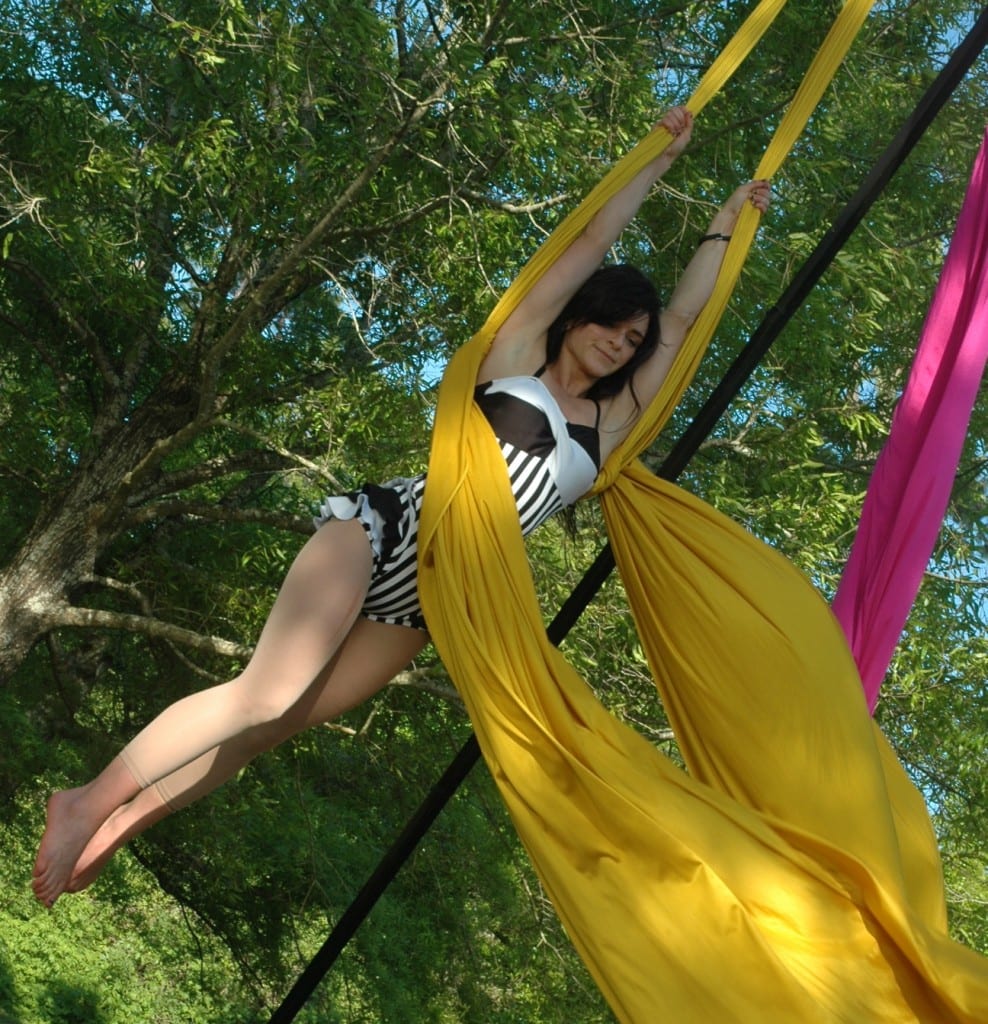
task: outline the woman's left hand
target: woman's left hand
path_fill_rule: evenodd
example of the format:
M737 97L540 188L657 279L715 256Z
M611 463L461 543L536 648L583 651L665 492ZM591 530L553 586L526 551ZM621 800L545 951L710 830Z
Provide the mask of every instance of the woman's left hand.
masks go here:
M741 211L745 202L749 202L761 213L765 213L769 207L771 200L771 189L769 181L762 179L758 179L746 183L738 187L724 205L724 209L736 217Z

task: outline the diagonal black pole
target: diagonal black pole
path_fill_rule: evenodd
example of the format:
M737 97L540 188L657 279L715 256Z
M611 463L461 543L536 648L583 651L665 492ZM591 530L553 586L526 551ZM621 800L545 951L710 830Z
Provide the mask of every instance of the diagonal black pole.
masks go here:
M676 480L708 434L894 174L988 42L988 10L987 6L852 198L847 203L775 305L766 314L745 347L658 470L658 475L670 481ZM406 825L271 1018L268 1024L290 1024L316 987L481 755L475 736L471 735ZM546 630L551 643L558 646L616 565L609 544L603 548Z

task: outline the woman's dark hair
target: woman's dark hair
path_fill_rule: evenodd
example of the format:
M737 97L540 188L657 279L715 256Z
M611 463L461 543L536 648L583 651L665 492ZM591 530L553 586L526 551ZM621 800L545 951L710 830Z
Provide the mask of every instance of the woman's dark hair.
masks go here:
M564 335L570 328L592 323L610 326L644 315L648 315L648 324L643 338L630 360L615 373L599 379L587 393L587 397L595 399L610 397L620 392L631 380L635 371L656 349L659 343L659 313L661 308L658 293L649 279L636 268L628 265L610 265L598 269L583 283L548 329L546 348L546 364L552 364L559 356Z

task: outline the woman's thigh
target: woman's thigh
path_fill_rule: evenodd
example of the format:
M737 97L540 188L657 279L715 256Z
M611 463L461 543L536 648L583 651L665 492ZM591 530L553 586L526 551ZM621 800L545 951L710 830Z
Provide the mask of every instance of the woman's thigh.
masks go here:
M301 727L325 723L359 705L377 693L412 661L428 642L428 634L416 629L377 622L360 617L355 622L337 653L311 687L303 708L304 718Z

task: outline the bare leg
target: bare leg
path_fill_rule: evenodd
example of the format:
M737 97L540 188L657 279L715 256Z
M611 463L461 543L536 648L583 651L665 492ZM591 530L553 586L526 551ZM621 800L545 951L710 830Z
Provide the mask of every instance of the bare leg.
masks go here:
M331 721L379 691L419 653L428 638L420 631L358 619L335 657L315 682L320 692L306 714L298 704L277 722L254 728L221 745L141 792L132 800L115 811L92 838L76 865L66 891L77 892L91 884L118 849L156 822L214 790L242 769L255 755L274 746L307 727Z
M133 799L140 790L191 762L213 748L256 727L271 724L291 711L306 716L320 694L313 684L339 648L355 622L370 580L372 556L364 531L357 521L335 522L324 525L308 541L293 564L278 595L249 664L235 680L188 696L167 708L126 747L95 780L85 786L54 794L49 801L46 827L34 869L33 886L37 898L50 907L66 888L78 859L97 830L117 808Z

